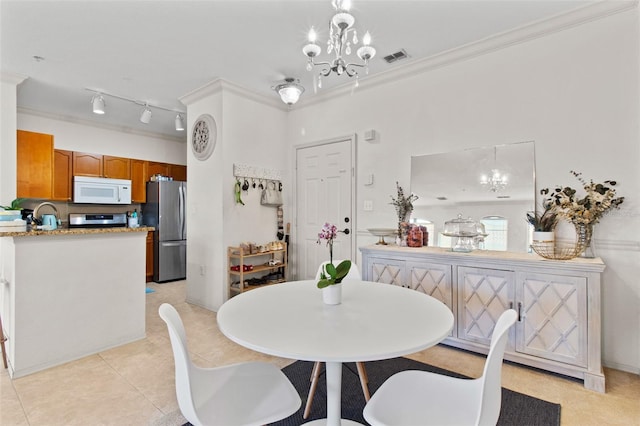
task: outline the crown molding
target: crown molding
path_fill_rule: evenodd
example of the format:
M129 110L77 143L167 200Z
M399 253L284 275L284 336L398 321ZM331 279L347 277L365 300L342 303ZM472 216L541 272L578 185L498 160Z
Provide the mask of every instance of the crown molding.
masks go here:
M20 84L25 80L29 78L28 76L9 72L5 71L0 71L0 80L2 83L6 83L16 85L16 86Z
M185 143L187 142L186 135L184 138L172 137L164 134L139 130L124 126L121 126L73 117L68 115L51 113L22 107L17 107L17 111L18 113L42 117L66 122L76 124L105 129L108 130L131 134L139 136L148 137L156 139L160 139L172 142Z
M360 79L360 85L355 91L365 90L427 72L432 70L450 65L553 34L620 13L631 10L638 7L638 0L603 0L541 20L531 23L466 44L422 59L416 60L400 67ZM347 96L352 94L354 90L352 81L325 91L321 94L302 100L292 108L295 109L302 108L330 100L335 100L336 96Z
M268 106L287 111L291 108L278 99L261 95L232 82L220 78L216 78L202 86L178 98L184 105L188 106L206 97L225 92L230 92L247 99L264 104Z
M179 101L183 103L187 107L200 100L206 97L222 92L222 79L217 78L211 81L200 87L193 90L178 98Z

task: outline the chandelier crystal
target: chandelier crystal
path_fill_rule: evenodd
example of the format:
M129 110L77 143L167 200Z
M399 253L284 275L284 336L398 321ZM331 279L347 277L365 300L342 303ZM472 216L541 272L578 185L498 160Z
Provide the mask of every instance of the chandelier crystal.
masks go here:
M481 175L480 180L480 184L487 189L492 192L498 192L504 189L508 184L508 179L507 174L503 173L496 167L497 149L498 148L494 147L494 167L489 175L485 174Z
M334 53L335 57L332 61L317 62L313 59L322 53L322 49L317 43L317 34L313 26L308 32L308 43L303 48L303 53L308 57L307 70L312 71L315 66L321 67L318 76L317 87L322 88L322 77L328 77L332 72L338 75L345 75L356 78L356 88L358 84L358 73L357 68L364 68L368 74L368 62L376 55L376 50L371 44L371 36L367 30L362 39L362 45L356 50L356 54L362 63L351 62L342 55L351 56L352 48L358 45L359 41L356 29L352 27L355 23L355 17L349 13L351 6L351 0L333 0L332 4L336 12L329 23L329 37L327 41L326 53L330 55Z

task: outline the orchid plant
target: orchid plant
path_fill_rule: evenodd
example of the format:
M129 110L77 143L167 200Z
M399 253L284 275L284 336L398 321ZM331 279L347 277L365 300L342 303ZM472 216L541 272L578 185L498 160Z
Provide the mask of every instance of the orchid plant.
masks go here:
M341 283L344 278L349 272L351 265L351 260L343 260L337 267L333 263L333 242L339 232L340 232L334 224L325 223L318 236L317 244L321 244L322 240L326 240L326 243L329 248L330 258L330 262L325 265L321 273L320 280L317 284L317 287L321 289L333 285Z

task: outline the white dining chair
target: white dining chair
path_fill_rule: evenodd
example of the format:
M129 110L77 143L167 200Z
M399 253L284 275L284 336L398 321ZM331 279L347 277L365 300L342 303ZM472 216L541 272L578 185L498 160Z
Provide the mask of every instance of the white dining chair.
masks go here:
M397 373L386 380L374 394L364 408L363 414L366 421L373 426L384 425L402 426L427 425L480 425L496 425L500 413L501 401L501 370L509 329L516 322L517 316L516 310L510 309L501 314L494 328L489 353L486 360L482 376L476 379L461 379L423 371L410 370Z
M314 395L322 369L323 363L321 362L315 362L312 370L312 374L310 379L311 383L303 415L303 419L307 419L310 413ZM356 366L365 401L369 401L370 395L368 388L368 379L365 367L363 362L356 362ZM354 280L360 280L362 279L360 271L356 264L352 262L350 270L343 280L343 282L351 279ZM316 274L315 281L319 280L322 272L323 272L325 265L329 263L327 260L320 265ZM343 261L341 260L335 260L333 265L337 265Z
M283 419L296 412L301 405L301 400L296 390L284 374L275 365L264 362L248 362L214 368L201 368L192 363L187 347L186 333L180 316L172 305L165 303L159 307L159 315L167 323L175 364L175 380L178 405L184 417L194 426L207 425L263 425Z

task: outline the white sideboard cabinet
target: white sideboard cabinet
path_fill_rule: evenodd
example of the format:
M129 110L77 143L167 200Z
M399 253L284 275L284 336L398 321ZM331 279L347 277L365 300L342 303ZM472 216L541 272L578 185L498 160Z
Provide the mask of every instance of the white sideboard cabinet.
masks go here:
M575 259L567 261L556 261L544 259L535 254L488 251L476 251L469 253L459 253L436 247L414 248L376 245L361 248L363 276L365 280L392 284L423 292L440 300L453 311L455 319L454 328L444 344L487 354L495 322L504 310L512 308L518 312L518 320L510 333L505 359L544 370L582 379L586 388L600 392L605 392L605 381L601 361L601 275L606 267L600 259Z

